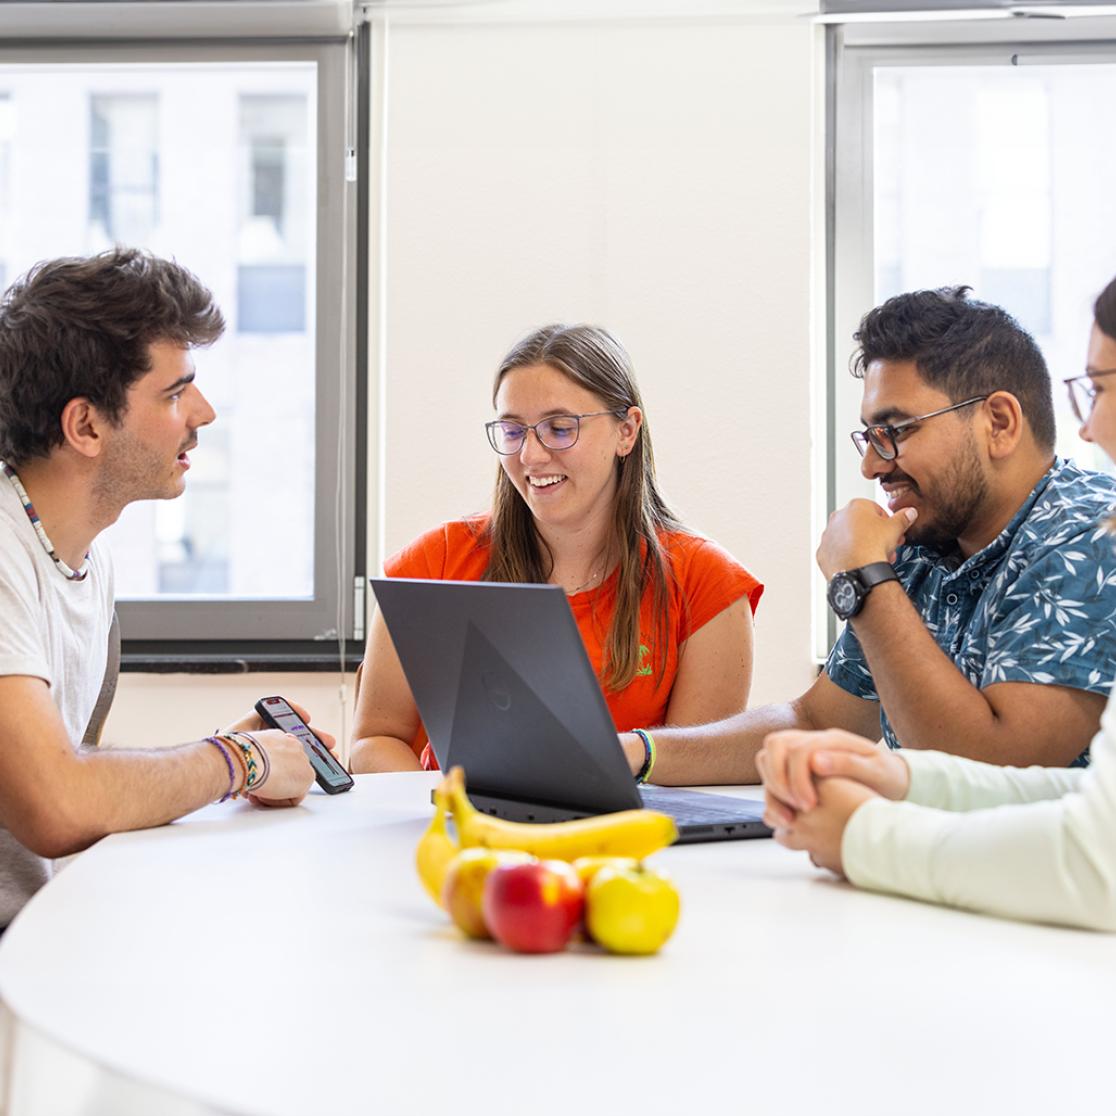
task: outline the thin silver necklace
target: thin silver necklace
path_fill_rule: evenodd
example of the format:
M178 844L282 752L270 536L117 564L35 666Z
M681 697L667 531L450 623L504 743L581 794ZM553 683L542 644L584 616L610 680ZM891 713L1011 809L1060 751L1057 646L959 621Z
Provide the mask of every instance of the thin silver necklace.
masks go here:
M586 581L575 587L566 591L568 596L573 596L586 589L603 576L607 568L607 559L602 559L600 564Z

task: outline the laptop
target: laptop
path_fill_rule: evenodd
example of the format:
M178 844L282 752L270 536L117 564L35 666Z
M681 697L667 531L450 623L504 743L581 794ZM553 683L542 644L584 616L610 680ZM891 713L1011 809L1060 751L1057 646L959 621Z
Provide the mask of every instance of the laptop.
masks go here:
M551 822L648 806L675 818L681 843L771 836L759 802L690 790L635 784L603 695L561 586L375 578L369 579L441 769L459 765L466 771L469 797L480 810L515 821Z

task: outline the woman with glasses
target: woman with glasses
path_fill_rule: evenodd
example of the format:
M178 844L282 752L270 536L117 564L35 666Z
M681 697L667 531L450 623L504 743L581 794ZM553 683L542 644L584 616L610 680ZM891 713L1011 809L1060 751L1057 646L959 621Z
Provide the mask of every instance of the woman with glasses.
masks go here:
M490 514L447 523L428 532L386 563L387 576L555 584L563 587L619 733L664 724L697 724L741 711L747 704L752 665L752 617L763 588L742 566L711 541L686 530L668 508L658 488L649 429L627 352L607 331L596 327L551 325L526 336L500 363L493 389L496 418L487 424L488 442L500 460ZM437 767L382 617L376 616L369 639L357 709L351 765L354 773Z
M1000 767L934 751L878 749L872 742L845 732L786 732L769 735L756 761L766 787L766 819L783 845L808 851L815 863L844 875L856 885L1008 917L1116 932L1116 693L1114 689L1092 743L1090 767L1066 769ZM1065 381L1084 437L1116 459L1116 378L1116 319L1116 283L1114 279L1097 298L1085 374ZM1116 608L1116 585L1110 585L1112 604Z

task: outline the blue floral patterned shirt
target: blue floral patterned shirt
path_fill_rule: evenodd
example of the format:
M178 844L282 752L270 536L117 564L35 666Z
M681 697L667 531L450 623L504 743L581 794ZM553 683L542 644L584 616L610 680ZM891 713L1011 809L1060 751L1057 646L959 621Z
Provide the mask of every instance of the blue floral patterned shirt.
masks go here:
M1116 506L1116 479L1084 470L1067 460L1057 458L1006 528L989 545L967 559L916 545L901 548L894 568L936 642L971 683L981 689L1000 682L1052 684L1108 695L1116 669L1116 545L1103 522ZM865 656L851 625L847 626L833 647L825 668L831 680L860 699L879 700ZM881 729L889 747L901 745L881 707ZM1088 763L1087 751L1075 764Z

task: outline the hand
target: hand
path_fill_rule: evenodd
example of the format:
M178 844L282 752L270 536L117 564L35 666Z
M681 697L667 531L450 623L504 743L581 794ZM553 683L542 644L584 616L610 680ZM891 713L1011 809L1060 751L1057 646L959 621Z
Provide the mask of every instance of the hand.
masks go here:
M840 778L823 779L818 785L818 805L811 810L799 813L791 825L774 828L774 839L789 849L806 850L815 866L827 869L840 876L844 875L841 851L843 836L849 820L855 812L864 802L877 797L873 791L858 783Z
M854 780L884 797L896 800L906 797L909 786L909 769L900 757L864 738L842 730L809 731L787 730L769 734L756 758L756 765L765 786L765 823L774 828L791 825L799 812L811 811L818 803L816 784L819 778L839 776Z
M314 772L301 742L297 737L277 729L250 730L252 738L260 749L266 751L270 766L270 772L258 791L248 795L249 799L259 806L295 806L304 798L314 780Z
M246 715L219 731L225 733L232 731L238 731L255 733L269 728L254 710ZM315 728L314 733L326 746L330 752L337 756L335 736L319 728ZM305 724L311 725L311 715L305 708L293 701L289 701L291 708Z
M918 516L915 508L902 508L893 516L873 501L865 499L857 499L831 514L819 544L816 556L817 563L827 581L837 572L854 569L876 562L893 561L898 548L905 541L905 532Z

